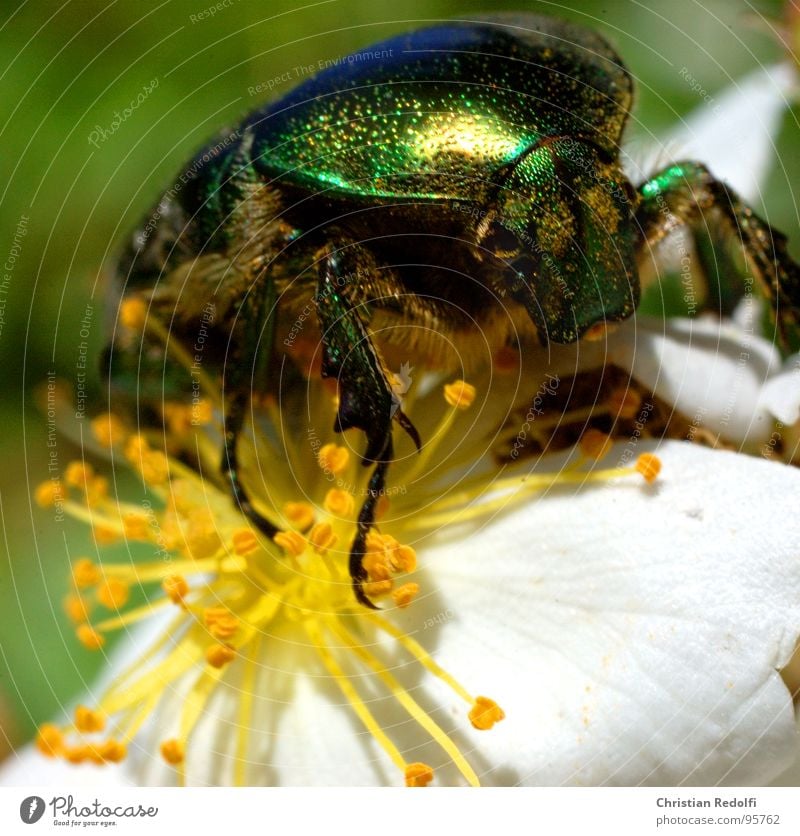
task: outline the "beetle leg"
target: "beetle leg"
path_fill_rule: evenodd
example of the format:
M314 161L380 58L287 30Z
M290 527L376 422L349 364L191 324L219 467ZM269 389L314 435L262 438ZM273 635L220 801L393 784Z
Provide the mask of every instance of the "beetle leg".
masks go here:
M223 479L227 482L233 501L243 514L266 536L271 538L279 531L274 524L262 516L254 507L240 479L238 455L238 443L251 399L251 381L260 358L265 358L268 365L272 350L275 293L274 284L268 277L261 275L255 281L249 293L245 296L239 311L243 332L240 340L231 342L233 349L225 365L222 382L223 394L228 393L227 408L224 416L223 443L220 468ZM259 369L259 377L269 380L268 371L262 373Z
M673 164L638 187L641 200L636 216L643 234L643 243L652 244L662 239L676 226L683 225L698 228L707 211L714 211L723 221L723 232L736 234L744 246L745 253L754 273L771 304L772 311L784 342L794 350L800 347L800 329L797 322L800 309L800 267L788 253L785 237L760 218L736 193L712 175L704 165L693 162ZM711 236L719 238L719 224L710 227ZM720 299L726 295L728 289L721 287L719 293Z
M359 309L351 300L357 289L348 285L362 285L367 281L359 262L367 258L356 245L344 250L325 253L322 258L315 302L323 340L322 376L337 379L339 402L334 429L338 433L356 426L366 434L366 447L362 462L364 466L375 465L367 489L367 496L359 512L357 531L349 557L349 569L355 596L360 603L373 608L363 589L367 574L362 564L368 534L374 523L378 500L384 489L389 464L393 457L392 420L397 420L419 447L419 437L415 428L396 402L384 368Z

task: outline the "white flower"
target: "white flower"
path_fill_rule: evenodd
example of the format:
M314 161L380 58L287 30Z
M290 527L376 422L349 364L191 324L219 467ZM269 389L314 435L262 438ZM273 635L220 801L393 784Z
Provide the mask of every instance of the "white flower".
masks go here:
M489 732L470 729L462 700L399 647L383 648L388 670L453 740L485 784L762 784L792 765L798 747L791 697L778 672L791 656L800 629L800 523L794 510L800 475L795 468L676 442L658 447L665 473L651 488L624 481L556 487L481 524L460 539L445 531L424 543L423 596L395 620L405 634L424 644L448 673L491 694L506 711L506 720ZM187 781L213 784L231 780L244 692L253 696L252 714L244 730L248 737L248 784L371 784L403 781L374 740L358 723L309 644L266 634L254 680L243 685L244 663L232 663L215 698L208 703L190 749ZM464 782L449 758L394 701L355 677L381 727L399 741L406 760L430 764L443 784ZM74 778L33 752L5 766L3 783L94 782L104 779L94 766L74 767ZM116 780L171 784L176 774L152 751L152 734L132 752L135 772L119 771ZM183 696L179 685L158 717L164 735ZM624 455L624 444L609 454L614 462Z
M137 438L127 438L127 457L172 505L156 515L155 533L127 506L118 509L91 472L74 473L98 532L154 542L180 556L163 566L76 566L80 600L71 601L84 644L101 646L106 631L127 627L148 612L83 623L89 588L112 610L132 582L162 581L178 627L154 618L152 628L164 643L161 669L137 661L130 676L114 661L100 712L77 708L78 731L47 726L39 745L60 757L47 760L33 747L8 760L0 772L3 784L156 783L311 785L426 783L543 784L764 784L796 762L798 744L792 698L778 671L788 663L800 634L800 527L795 508L800 470L759 458L656 437L659 402L683 414L691 434L752 450L767 442L778 421L797 420L800 387L793 365L781 372L778 352L752 333L706 320L657 322L637 316L601 341L526 353L513 371L481 382L472 410L469 386L450 385L447 412L417 382L402 402L428 445L419 459L409 453L394 468L386 530L420 553L421 567L416 575L414 550L386 536L372 543L371 591L391 612L375 614L353 605L344 566L364 471L337 446L322 447L310 468L306 449L257 447L262 468L272 478L263 501L286 528L276 545L257 542L224 494L168 461ZM583 445L611 464L605 471L568 450L547 473L529 445L544 422L524 415L538 381L574 381L575 373L613 367L633 381L609 392L597 377L597 407L627 428L620 443ZM747 81L749 112L736 105L730 118L758 123L752 104L761 102L764 120L776 121L776 102ZM311 387L310 424L329 428L332 407L321 387ZM580 426L587 419L580 404L566 406L549 428ZM703 141L696 156L712 158L712 170L733 181L712 146ZM137 660L148 641L135 631L127 661Z

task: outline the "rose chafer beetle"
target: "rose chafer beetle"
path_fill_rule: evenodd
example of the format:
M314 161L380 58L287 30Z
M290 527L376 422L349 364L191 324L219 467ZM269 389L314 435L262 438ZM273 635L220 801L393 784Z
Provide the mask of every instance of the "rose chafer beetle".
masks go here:
M420 445L416 430L394 400L382 354L396 324L420 325L425 334L419 355L447 362L442 344L449 341L465 354L477 339L499 349L517 333L534 333L542 343L569 343L633 314L641 297L637 266L645 251L679 225L693 232L707 227L740 241L786 340L796 345L795 315L800 303L800 269L788 256L785 241L700 162L676 162L635 187L627 180L619 160L621 138L632 103L633 79L603 37L568 22L537 16L501 16L432 26L373 46L380 60L345 61L307 81L281 99L246 117L240 126L203 150L184 170L136 234L115 268L121 295L141 294L172 339L191 346L203 311L213 306L215 321L209 322L203 363L218 370L225 408L220 470L242 512L270 537L277 529L255 509L241 480L237 448L254 387L269 392L280 357L296 358L296 335L309 327L322 345L321 375L337 380L339 399L336 432L358 427L366 437L363 461L372 471L350 556L350 573L358 601L373 606L363 591L365 543L393 456L393 420ZM164 357L116 340L105 356L112 382L122 388L133 373L143 399L164 395Z

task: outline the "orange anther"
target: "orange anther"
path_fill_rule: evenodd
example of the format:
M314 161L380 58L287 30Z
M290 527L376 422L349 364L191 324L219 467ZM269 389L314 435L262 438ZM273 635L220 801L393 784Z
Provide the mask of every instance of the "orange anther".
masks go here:
M176 739L170 739L161 743L160 749L162 756L169 764L174 765L180 764L184 759L185 756L183 744Z
M82 624L77 629L76 633L79 640L87 649L93 650L97 650L101 648L105 641L104 637L88 624Z
M504 713L497 703L489 698L480 696L477 697L473 706L468 715L473 727L479 730L489 730L498 722L502 721L505 717Z
M656 455L649 453L644 453L639 456L635 465L636 469L644 478L646 482L651 483L657 478L661 470L661 461Z
M434 777L434 770L426 764L418 762L409 764L405 767L405 783L407 787L424 787L431 783Z
M476 391L474 386L462 380L457 380L444 386L444 396L447 403L451 406L461 410L465 410L470 407L474 400L476 395Z

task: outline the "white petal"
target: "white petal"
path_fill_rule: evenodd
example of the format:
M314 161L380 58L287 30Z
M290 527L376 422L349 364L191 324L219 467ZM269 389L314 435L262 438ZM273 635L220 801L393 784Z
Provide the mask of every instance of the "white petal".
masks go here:
M713 101L701 104L666 137L662 145L647 154L635 154L636 158L650 156L644 167L631 164L632 172L637 179L652 173L656 157L662 165L666 160L693 159L706 162L714 175L729 184L749 203L761 199L763 186L771 164L775 157L775 142L784 113L790 105L789 97L797 80L795 68L787 63L757 69L719 94Z
M800 525L796 511L800 474L796 469L737 454L708 450L679 442L668 442L659 449L665 471L652 490L633 483L555 492L495 520L464 541L430 548L423 555L439 600L429 604L429 619L445 601L451 617L438 632L437 660L469 686L498 700L508 718L493 730L469 736L486 758L485 781L492 783L559 784L757 784L767 782L792 765L799 748L791 698L777 671L790 657L800 629ZM624 452L618 445L610 460Z
M800 354L796 354L786 360L782 371L766 383L761 394L760 401L761 406L786 426L791 426L800 421Z
M0 766L0 786L106 787L129 786L133 784L122 765L108 765L101 767L90 764L75 766L60 759L45 758L34 746L30 744L10 754Z
M667 322L638 316L635 321L620 328L609 340L609 360L629 370L633 377L698 425L733 442L760 442L768 438L772 430L772 420L768 410L760 401L760 392L767 379L779 369L779 354L770 343L731 324L726 325L712 319L674 319Z
M247 740L245 784L257 786L371 786L402 781L355 716L336 685L319 662L315 653L297 634L290 637L264 635L253 691L253 712L245 725ZM242 661L238 660L227 667L226 677L205 708L187 752L187 783L194 786L235 784L242 691ZM176 771L164 763L159 753L159 742L176 733L180 711L189 682L185 682L158 710L129 766L140 785L173 785L176 781Z

